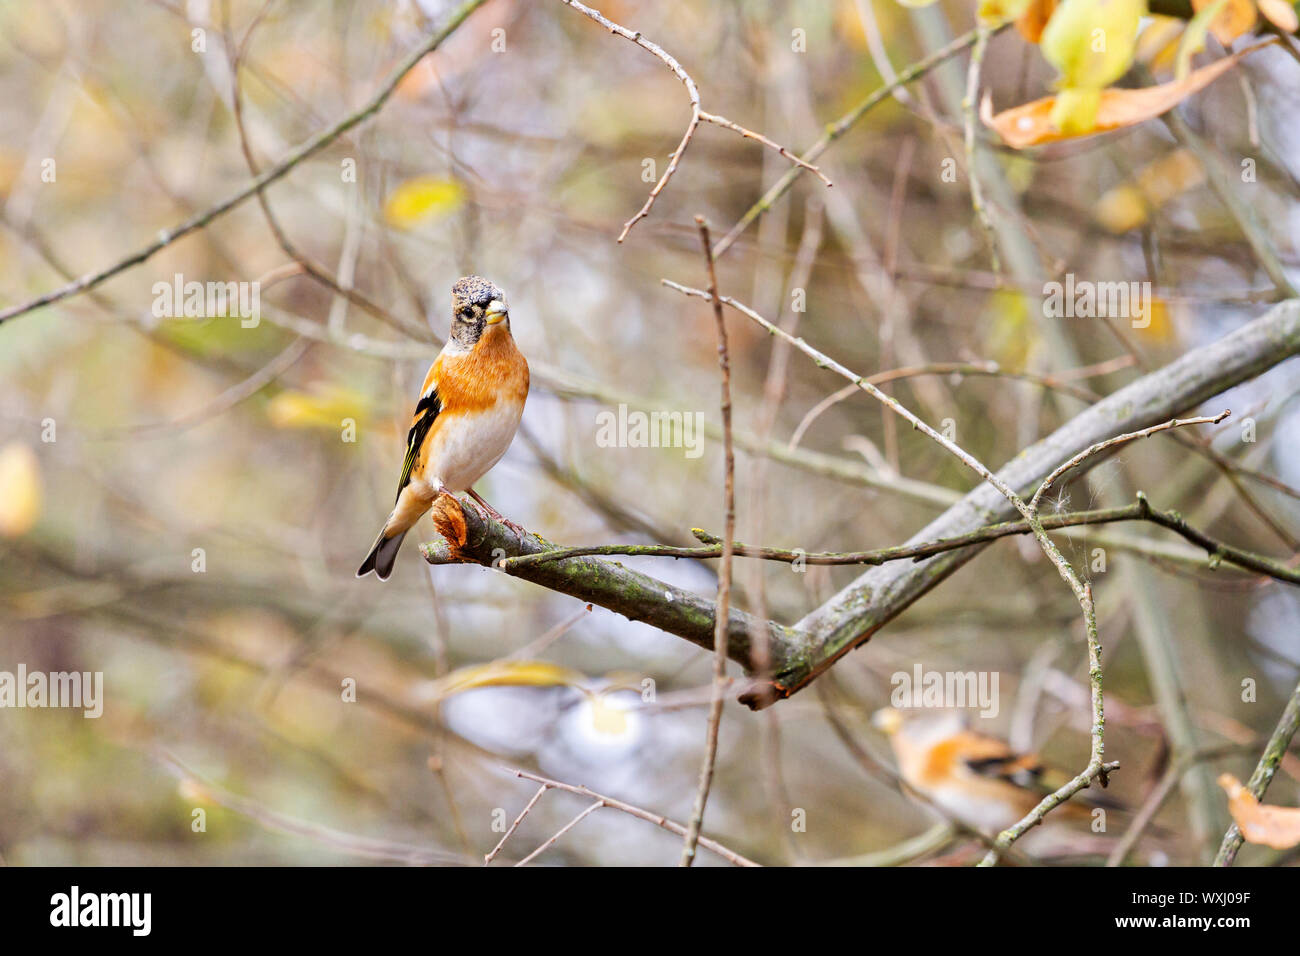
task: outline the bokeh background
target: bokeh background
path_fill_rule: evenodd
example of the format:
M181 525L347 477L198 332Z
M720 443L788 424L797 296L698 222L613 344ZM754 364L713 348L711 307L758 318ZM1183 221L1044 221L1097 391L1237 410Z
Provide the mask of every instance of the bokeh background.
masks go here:
M352 577L389 507L417 389L448 328L453 280L482 273L508 291L514 333L535 371L522 433L478 490L508 516L560 543L691 542L690 527L722 530L720 414L712 313L659 282L706 283L693 216L724 233L788 166L784 157L718 127L702 126L649 217L613 241L647 195L646 159L661 173L690 116L684 88L659 61L560 3L491 0L402 82L387 106L265 192L283 243L252 200L93 291L0 325L0 669L103 671L104 716L57 710L0 710L0 855L10 864L478 863L537 788L508 767L587 786L681 821L688 819L705 732L711 656L682 640L481 567L427 567L415 545L434 536L427 518L409 539L390 583ZM969 199L962 139L963 54L873 110L820 160L833 189L806 175L719 262L720 287L862 373L940 362L993 362L1004 372L1056 376L1075 391L1000 375L927 375L893 382L891 393L995 466L1105 393L1262 313L1273 288L1195 158L1162 122L1023 154L992 147L991 187L1036 278L1000 287ZM439 0L342 0L318 3L8 0L0 6L0 303L15 304L120 258L236 190L318 130L359 107L453 5ZM1001 712L984 726L1068 769L1087 761L1086 667L1077 604L1032 542L1002 540L837 666L823 684L758 714L728 698L705 833L765 864L867 860L931 826L932 818L847 747L827 714L867 753L890 759L869 715L889 701L890 674L914 667L999 673ZM1300 600L1286 586L1220 568L1157 529L1126 527L1059 537L1096 589L1106 656L1109 754L1124 762L1112 790L1137 805L1181 746L1243 745L1186 773L1132 862L1200 862L1227 824L1217 769L1246 776L1300 670ZM775 401L765 402L773 340L731 313L740 540L812 550L856 550L901 543L973 481L957 463L859 394L829 408L790 443L803 417L843 383L793 354ZM952 1L913 11L886 0L751 0L669 3L604 0L601 12L668 49L697 80L705 107L798 150L898 70L972 27L971 5ZM1250 157L1258 175L1236 189L1300 283L1300 65L1275 47L1254 55L1180 111L1190 130L1233 174ZM1288 493L1246 478L1251 503L1204 457L1163 437L1129 447L1052 505L1064 509L1124 503L1138 487L1217 536L1278 557L1296 554L1300 512ZM1300 484L1300 369L1291 361L1211 404L1235 416L1208 433L1223 456L1294 486ZM590 816L538 860L550 865L675 863L680 838L608 808ZM1152 281L1156 302L1149 329L1043 316L1041 282L1067 271L1098 281ZM737 564L737 603L789 623L818 606L857 571ZM698 459L673 449L603 447L596 416L619 406L703 413L711 430ZM184 279L260 283L261 319L156 317L154 285ZM1048 93L1054 71L1012 30L991 41L984 81L999 109ZM587 805L579 796L548 793L501 856L519 860ZM667 558L625 562L705 594L717 586L714 566ZM535 661L514 686L484 686L504 659ZM1153 37L1141 54L1158 79L1173 69L1170 48ZM1294 768L1286 765L1268 802L1300 803ZM972 849L959 841L921 859L964 863ZM350 297L309 275L299 261L357 291ZM1248 846L1243 863L1289 860Z

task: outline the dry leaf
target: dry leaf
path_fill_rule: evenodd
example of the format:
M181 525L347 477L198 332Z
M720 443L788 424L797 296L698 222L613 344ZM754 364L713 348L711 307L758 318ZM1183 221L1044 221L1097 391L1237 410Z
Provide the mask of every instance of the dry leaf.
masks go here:
M492 661L486 664L461 667L435 682L432 699L441 700L458 693L477 688L506 686L547 687L580 685L587 678L579 672L544 661L532 660L505 660Z
M1027 42L1035 44L1040 42L1043 31L1051 17L1057 5L1057 0L1032 0L1021 15L1016 19L1015 25L1018 31Z
M1257 798L1234 777L1225 773L1218 778L1218 783L1227 793L1229 810L1247 842L1268 846L1275 849L1287 849L1300 844L1300 808L1279 807L1259 804Z
M1276 27L1283 32L1293 35L1300 27L1300 21L1294 5L1287 0L1258 0L1257 4L1259 12Z
M1256 6L1253 0L1192 0L1192 8L1198 14L1221 3L1225 5L1213 16L1209 24L1209 31L1226 47L1239 37L1249 32L1254 28L1257 18Z
M1057 101L1057 96L1050 96L992 115L991 99L986 96L980 111L982 121L997 132L1008 145L1017 149L1128 127L1163 114L1191 95L1201 90L1230 69L1244 56L1277 40L1271 39L1219 60L1193 72L1185 80L1139 89L1102 89L1092 129L1065 132L1054 125L1051 117Z

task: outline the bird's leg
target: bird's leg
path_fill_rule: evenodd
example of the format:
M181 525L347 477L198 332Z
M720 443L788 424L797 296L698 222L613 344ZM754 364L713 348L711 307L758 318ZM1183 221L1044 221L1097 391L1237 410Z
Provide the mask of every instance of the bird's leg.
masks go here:
M523 527L503 516L471 488L466 491L490 516L513 531L520 539L521 543L526 531Z

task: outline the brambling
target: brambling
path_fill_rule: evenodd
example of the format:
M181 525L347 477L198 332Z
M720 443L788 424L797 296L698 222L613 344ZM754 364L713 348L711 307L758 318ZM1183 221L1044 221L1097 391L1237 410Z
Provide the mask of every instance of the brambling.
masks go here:
M382 581L388 579L404 536L440 495L466 491L487 513L522 536L523 528L504 518L471 488L502 458L512 441L521 419L529 387L529 366L512 339L506 297L494 284L476 275L459 278L452 289L453 314L449 339L426 375L412 421L395 506L356 576L361 577L373 570Z
M1034 754L1017 752L1001 739L967 729L960 712L938 711L907 715L891 706L875 713L873 723L889 737L903 782L953 818L987 832L997 833L1026 816L1043 797L1066 782L1067 776L1046 768ZM1079 794L1074 798L1095 805L1121 810L1120 805L1098 794ZM1055 812L1077 819L1088 810L1071 800Z

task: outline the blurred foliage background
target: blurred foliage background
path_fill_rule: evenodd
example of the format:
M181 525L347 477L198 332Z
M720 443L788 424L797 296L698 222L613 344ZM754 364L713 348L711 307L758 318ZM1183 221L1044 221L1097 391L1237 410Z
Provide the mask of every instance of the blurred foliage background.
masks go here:
M480 567L427 567L411 537L390 583L352 578L388 508L418 387L449 326L451 282L478 272L508 291L514 335L535 369L522 433L478 489L505 514L559 543L690 542L690 527L722 530L721 448L603 448L596 415L619 405L719 416L714 330L709 309L660 286L660 278L705 284L694 214L725 231L789 165L782 156L724 130L704 125L648 218L615 243L682 134L690 109L682 86L657 60L558 2L490 1L404 79L387 106L265 192L289 251L252 200L96 289L0 327L0 669L104 671L104 716L57 710L0 710L0 853L9 864L190 864L480 861L537 788L501 768L524 767L686 821L703 741L711 658L685 641ZM796 287L807 294L798 333L856 371L980 361L1103 394L1260 314L1273 288L1193 153L1161 122L1021 154L991 146L993 190L1041 277L1000 287L971 207L962 142L963 54L873 110L819 160L834 188L806 174L719 262L720 287L770 317L790 318ZM5 2L0 5L0 301L13 305L113 261L230 194L311 134L359 107L453 5L442 0ZM900 669L997 671L1003 704L991 727L1069 769L1087 760L1086 668L1077 604L1032 541L1002 540L834 669L825 683L759 714L728 701L705 833L763 863L829 862L886 849L928 827L928 813L858 761L827 722L826 703L862 748L888 753L869 721ZM1159 531L1136 526L1137 552L1108 547L1105 571L1095 570L1090 533L1060 539L1096 590L1107 656L1108 754L1124 762L1112 791L1136 805L1167 766L1171 713L1204 745L1251 743L1269 731L1300 670L1300 601L1280 584L1198 565ZM788 450L803 415L843 384L793 355L767 440L761 407L772 339L731 315L741 540L812 550L856 550L901 543L973 480L955 461L858 394L826 410ZM798 151L880 84L884 57L900 70L973 26L971 5L950 0L914 11L884 0L749 0L673 3L604 0L602 13L664 46L698 81L704 106ZM1192 135L1232 173L1249 157L1257 175L1236 189L1300 282L1300 67L1276 46L1256 54L1181 109ZM1254 509L1207 459L1170 440L1129 446L1054 505L1063 509L1125 503L1138 488L1217 536L1276 556L1296 553L1300 512L1284 491L1248 480ZM1000 375L943 374L896 380L890 391L992 466L1087 406L1078 394ZM1222 455L1292 485L1300 484L1298 368L1289 362L1206 408L1235 410L1213 439ZM1198 862L1228 822L1212 767L1248 776L1255 747L1188 774L1157 817L1172 837L1141 844L1134 862ZM611 809L590 816L539 859L550 864L671 864L680 838ZM1152 281L1156 304L1149 328L1043 317L1041 280L1068 271L1095 281ZM856 576L856 569L737 564L737 603L791 623ZM157 317L155 284L184 280L260 283L260 323L248 329L238 316ZM1049 93L1055 72L1035 46L1009 30L991 40L983 80L999 109ZM501 858L518 860L583 808L581 797L551 792L531 812ZM700 562L626 559L665 580L711 594L716 570ZM1151 36L1138 57L1159 80L1174 70L1170 41ZM511 657L539 662L500 687L480 667ZM349 298L303 272L299 257L358 292ZM1295 777L1282 774L1269 802L1300 802ZM232 101L231 56L239 55L240 111ZM1257 442L1240 440L1245 416L1257 422Z

